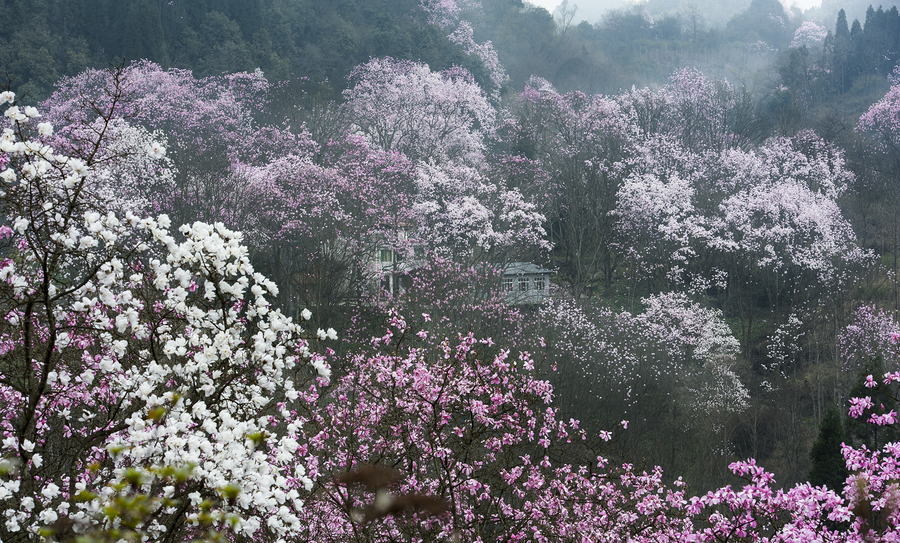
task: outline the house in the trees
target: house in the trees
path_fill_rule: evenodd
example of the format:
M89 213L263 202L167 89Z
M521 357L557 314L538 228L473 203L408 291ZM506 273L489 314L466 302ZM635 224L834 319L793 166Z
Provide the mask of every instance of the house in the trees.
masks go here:
M426 263L422 247L413 243L404 249L399 249L386 244L380 244L375 248L374 262L375 270L380 278L381 289L393 295L400 294L410 287L412 282L412 275ZM521 305L540 304L548 297L551 271L529 262L511 262L502 268L502 290L505 301L511 305Z
M551 271L529 262L512 262L505 266L502 273L503 289L506 302L513 305L541 304L549 294L549 280Z
M399 294L409 287L411 282L410 273L424 265L424 256L420 247L414 245L404 250L386 245L380 245L376 247L375 264L381 280L381 289L395 295Z
M378 247L376 250L376 264L379 268L380 272L382 290L386 291L392 294L396 294L400 292L402 275L400 270L398 269L402 262L402 260L400 252L388 247Z

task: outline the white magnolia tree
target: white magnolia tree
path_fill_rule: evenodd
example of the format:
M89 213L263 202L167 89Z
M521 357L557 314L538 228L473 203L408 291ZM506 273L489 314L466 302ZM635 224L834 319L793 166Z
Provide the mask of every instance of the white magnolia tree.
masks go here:
M252 269L241 235L219 224L194 223L172 231L168 216L140 217L112 198L111 184L147 171L152 161L164 161L165 148L115 117L115 108L96 109L96 117L84 121L78 157L59 154L50 145L53 129L33 107L19 108L11 91L0 94L7 122L0 139L0 440L0 541L36 540L52 531L62 538L102 527L132 527L158 540L179 541L198 533L200 522L232 522L237 533L280 540L299 526L296 513L312 480L304 465L304 448L298 440L299 423L285 418L288 409L301 408L316 398L316 380L328 379L329 367L308 342L337 337L332 329L310 337L294 322L271 308L268 298L277 294L276 285ZM137 516L111 515L127 496L162 496L126 510ZM114 77L109 96L125 100ZM175 468L190 477L172 477Z

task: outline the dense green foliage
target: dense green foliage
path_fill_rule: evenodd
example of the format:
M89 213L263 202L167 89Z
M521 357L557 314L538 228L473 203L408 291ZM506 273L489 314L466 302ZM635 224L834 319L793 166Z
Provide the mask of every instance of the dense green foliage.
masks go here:
M486 71L475 57L464 54L413 0L392 0L315 2L310 0L190 1L135 0L126 3L109 0L72 0L62 3L45 0L3 0L0 4L0 20L29 21L29 25L4 25L0 30L0 68L14 79L13 90L31 92L35 101L46 96L60 76L76 74L88 66L103 67L109 63L146 58L163 66L190 69L198 76L260 69L272 80L331 81L337 91L344 87L349 70L370 58L388 56L425 62L437 71L457 64L468 69L484 87L487 83ZM720 17L696 3L676 10L650 5L609 11L598 22L579 21L577 9L565 20L555 20L548 11L517 0L485 0L474 21L476 41L492 41L510 78L510 89L520 89L531 75L543 76L563 91L576 89L592 93L614 93L621 89L663 82L675 69L694 66L713 76L747 79L758 93L769 94L772 84L752 85L758 71L779 56L779 79L793 92L858 92L857 80L889 73L897 61L900 18L896 9L868 8L864 22L854 26L845 16L820 51L789 50L790 37L801 22L799 13L787 13L777 0L755 0L724 25L714 26ZM774 110L794 103L776 92L770 102ZM836 10L827 14L829 27L837 16ZM813 69L826 70L821 77L811 78Z
M842 490L847 474L844 460L841 454L841 444L846 441L840 413L837 407L832 405L827 409L819 427L819 433L810 453L810 458L812 465L809 476L809 481L816 486L824 485L833 490Z
M390 56L424 61L437 70L460 64L480 78L484 70L447 39L437 26L430 25L414 0L338 0L323 2L308 0L191 1L135 0L127 2L112 0L73 0L61 3L44 0L3 0L0 4L0 21L30 21L27 25L4 25L0 32L0 67L15 79L13 87L20 94L28 90L37 98L45 97L59 76L76 74L88 66L101 67L127 59L149 59L165 67L187 68L199 76L260 69L273 81L305 77L317 81L342 81L353 67L373 57Z

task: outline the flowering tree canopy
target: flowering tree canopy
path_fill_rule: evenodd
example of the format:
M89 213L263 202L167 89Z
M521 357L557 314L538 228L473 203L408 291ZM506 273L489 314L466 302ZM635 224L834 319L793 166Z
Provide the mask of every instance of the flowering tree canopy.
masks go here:
M289 154L310 155L318 149L305 130L292 131L288 126L261 125L257 120L264 110L270 85L261 72L231 74L226 76L197 79L187 70L165 70L148 60L130 64L119 71L87 70L76 76L63 79L57 86L57 91L42 105L47 117L57 128L55 146L72 156L82 156L100 133L90 127L101 113L107 111L134 127L141 127L166 146L166 157L172 170L168 185L153 192L153 212L170 214L177 223L201 219L209 222L222 221L233 227L240 226L250 212L246 205L247 184L243 176L247 166L261 167L269 161ZM120 199L148 198L143 176L133 176L117 186ZM122 145L121 139L105 133L101 147ZM112 96L104 90L115 85L122 91ZM167 179L161 176L149 176L157 184Z
M810 133L801 133L791 139L777 138L769 140L755 152L735 150L701 156L676 146L675 152L661 155L659 143L652 143L640 172L629 178L619 193L621 227L630 239L644 239L664 245L675 260L682 260L700 250L736 254L752 262L754 267L776 270L792 268L815 274L820 282L841 281L842 263L865 265L872 257L854 243L855 234L835 202L852 180L852 174L846 170L842 153Z
M812 48L821 44L825 39L828 33L827 29L820 22L814 21L804 21L796 30L789 46L795 48L803 47Z
M884 97L874 104L861 116L857 125L857 130L873 132L879 136L878 144L885 151L896 157L900 152L900 84L894 83Z
M399 151L415 161L441 163L450 160L471 163L480 159L484 149L484 135L493 129L495 112L483 92L468 72L459 67L441 72L432 72L427 65L384 58L372 60L356 68L351 75L353 86L344 93L354 121L358 129L379 149Z

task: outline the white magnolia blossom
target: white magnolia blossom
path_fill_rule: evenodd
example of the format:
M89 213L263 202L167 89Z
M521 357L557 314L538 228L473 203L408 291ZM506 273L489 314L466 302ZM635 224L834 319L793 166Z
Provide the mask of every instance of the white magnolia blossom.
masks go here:
M150 157L155 159L162 158L165 154L165 148L160 145L159 143L155 141L147 145L146 149L147 153Z

